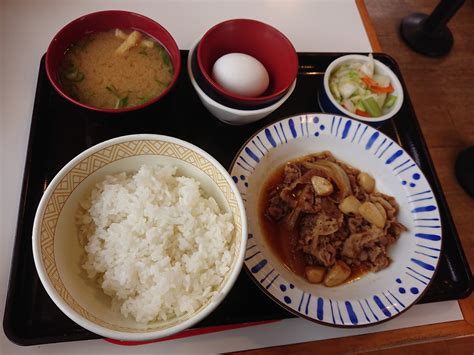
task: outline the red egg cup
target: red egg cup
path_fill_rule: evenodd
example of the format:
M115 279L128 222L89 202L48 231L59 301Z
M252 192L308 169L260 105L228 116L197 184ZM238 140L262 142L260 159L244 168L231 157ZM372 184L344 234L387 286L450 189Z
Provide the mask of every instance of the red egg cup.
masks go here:
M245 19L233 19L218 24L208 30L202 38L197 49L197 60L200 71L213 90L224 97L239 104L250 106L266 104L270 104L282 97L294 81L298 70L298 56L293 46L286 36L272 26L255 20ZM230 53L242 53L252 56L261 62L267 70L270 80L269 86L263 94L257 97L248 97L235 94L223 88L212 77L212 68L215 62L222 56Z
M180 51L175 41L171 35L166 29L156 22L142 15L127 11L113 10L107 10L88 14L76 19L65 26L55 35L48 48L45 61L46 73L51 83L58 93L66 99L79 106L96 111L114 113L124 112L136 110L150 105L158 101L167 94L174 85L178 78L181 67ZM93 33L107 31L116 28L130 30L136 30L144 33L156 40L167 50L170 56L174 71L172 80L165 90L159 95L141 105L130 107L117 109L105 108L100 108L82 103L69 96L61 86L58 81L58 72L68 49L82 38Z

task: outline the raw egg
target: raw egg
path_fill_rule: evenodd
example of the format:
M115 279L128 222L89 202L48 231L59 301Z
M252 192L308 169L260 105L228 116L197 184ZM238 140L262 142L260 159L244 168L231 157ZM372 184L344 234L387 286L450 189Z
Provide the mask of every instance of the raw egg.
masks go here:
M221 87L230 92L237 95L249 97L257 97L264 93L269 84L269 75L263 64L253 57L242 53L230 53L219 58L213 65L212 74L213 78Z

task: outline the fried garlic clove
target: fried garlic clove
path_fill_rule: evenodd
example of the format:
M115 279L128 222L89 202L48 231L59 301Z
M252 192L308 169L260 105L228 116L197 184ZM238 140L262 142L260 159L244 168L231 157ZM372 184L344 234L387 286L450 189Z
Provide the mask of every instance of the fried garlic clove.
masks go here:
M334 190L332 183L328 180L322 177L318 176L314 176L312 177L311 178L311 182L316 195L321 196L329 196Z
M364 219L365 219L372 224L373 224L379 228L383 228L385 226L386 218L386 214L382 214L374 203L370 202L364 202L359 208L359 212Z

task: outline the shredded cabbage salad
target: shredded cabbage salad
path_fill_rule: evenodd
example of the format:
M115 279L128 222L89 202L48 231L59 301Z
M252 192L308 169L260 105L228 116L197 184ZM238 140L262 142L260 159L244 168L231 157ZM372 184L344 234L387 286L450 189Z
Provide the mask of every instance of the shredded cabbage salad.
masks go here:
M349 62L341 65L331 74L329 81L329 86L330 90L337 102L350 112L365 117L379 117L389 112L396 102L397 98L393 93L394 89L388 76L375 73L375 66L372 54L369 54L367 62L363 62L355 60Z

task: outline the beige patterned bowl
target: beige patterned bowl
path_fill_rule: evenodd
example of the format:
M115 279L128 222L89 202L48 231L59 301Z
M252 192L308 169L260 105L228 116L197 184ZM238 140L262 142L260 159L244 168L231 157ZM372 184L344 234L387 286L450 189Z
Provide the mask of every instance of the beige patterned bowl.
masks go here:
M132 341L142 341L156 339L173 334L192 326L212 312L225 297L232 287L242 267L247 237L247 229L245 211L239 192L227 171L213 158L203 150L187 142L171 137L156 135L130 135L106 141L88 149L73 159L56 175L47 188L38 207L33 228L33 250L35 265L42 283L50 297L65 314L79 325L95 333L109 338ZM108 174L137 171L142 164L167 164L171 164L178 167L178 174L195 178L199 181L203 190L217 201L221 208L232 213L235 229L232 247L233 253L232 267L218 290L218 295L210 300L193 314L149 324L141 324L130 318L123 317L119 310L112 309L110 300L94 282L89 279L81 266L84 251L79 242L75 220L79 202L92 188Z

